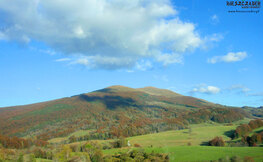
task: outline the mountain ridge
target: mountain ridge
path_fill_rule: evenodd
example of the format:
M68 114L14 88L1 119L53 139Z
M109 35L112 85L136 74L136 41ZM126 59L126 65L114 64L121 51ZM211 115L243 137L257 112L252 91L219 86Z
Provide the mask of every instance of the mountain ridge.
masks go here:
M44 102L27 105L4 108L0 112L0 134L24 137L24 136L33 135L40 139L47 140L56 137L64 136L77 130L87 130L94 129L98 132L103 132L109 138L124 136L130 136L162 131L169 130L186 128L191 123L199 123L211 120L215 122L232 122L243 118L248 115L245 111L240 108L232 108L216 104L197 98L181 95L169 90L154 88L156 87L132 88L118 85L108 87L94 91L73 96Z

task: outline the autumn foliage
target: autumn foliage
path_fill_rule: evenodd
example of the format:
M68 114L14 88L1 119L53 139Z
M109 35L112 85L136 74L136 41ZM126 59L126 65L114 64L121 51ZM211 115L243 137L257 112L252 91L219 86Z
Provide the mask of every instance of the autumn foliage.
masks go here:
M48 142L40 140L36 140L26 139L15 137L11 137L0 135L0 144L5 148L9 148L20 149L27 148L34 145L42 147L46 146L48 143Z
M210 141L209 141L208 145L209 143L209 146L225 146L225 142L222 137L218 137L218 136L214 138Z
M256 120L252 120L248 123L250 124L243 124L237 127L234 134L234 138L236 138L248 136L248 135L252 130L263 126L263 121L260 119L254 119Z

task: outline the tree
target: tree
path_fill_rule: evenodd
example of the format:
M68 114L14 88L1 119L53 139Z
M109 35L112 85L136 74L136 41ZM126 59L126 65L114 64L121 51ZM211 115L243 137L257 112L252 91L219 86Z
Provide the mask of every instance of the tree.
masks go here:
M209 146L225 146L225 142L222 137L218 137L218 136L214 138L208 142L209 144Z
M239 126L236 128L234 135L235 137L236 138L242 137L249 134L249 131L250 133L252 129L251 128L248 124L243 124Z
M61 151L57 153L56 157L59 161L63 162L69 160L71 156L72 151L70 147L71 146L66 145L64 146L63 147Z

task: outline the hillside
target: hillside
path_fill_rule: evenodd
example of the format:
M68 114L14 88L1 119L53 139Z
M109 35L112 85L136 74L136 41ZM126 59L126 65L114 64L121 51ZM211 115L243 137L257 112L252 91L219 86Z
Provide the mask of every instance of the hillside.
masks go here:
M178 129L187 128L189 124L196 123L200 123L211 120L219 123L236 121L250 115L240 108L233 108L211 103L197 98L181 95L168 90L160 89L152 87L148 87L136 89L122 86L112 86L100 90L51 101L21 106L9 107L0 109L0 134L11 136L29 137L36 136L40 139L47 140L56 137L62 137L78 130L93 130L87 138L98 139L105 139L123 136L132 136Z

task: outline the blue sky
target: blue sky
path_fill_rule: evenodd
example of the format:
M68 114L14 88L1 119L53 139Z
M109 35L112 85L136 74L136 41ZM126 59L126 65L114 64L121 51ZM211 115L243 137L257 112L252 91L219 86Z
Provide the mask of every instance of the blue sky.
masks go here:
M72 0L62 4L59 0L21 0L17 1L1 0L0 6L0 107L27 104L65 97L92 91L113 85L122 85L134 88L149 86L168 89L184 95L189 95L224 105L241 106L263 106L263 68L262 63L263 57L262 53L263 37L263 20L262 9L255 9L260 13L227 13L231 9L241 9L237 7L226 7L226 1L219 0L200 2L192 0L182 1L155 0L151 1L144 0L132 1L80 0L79 2Z

